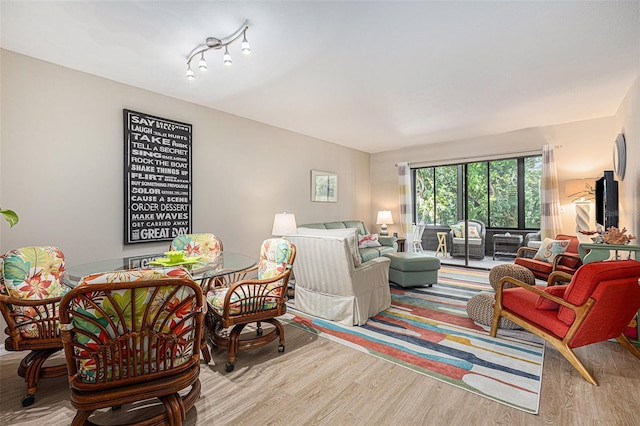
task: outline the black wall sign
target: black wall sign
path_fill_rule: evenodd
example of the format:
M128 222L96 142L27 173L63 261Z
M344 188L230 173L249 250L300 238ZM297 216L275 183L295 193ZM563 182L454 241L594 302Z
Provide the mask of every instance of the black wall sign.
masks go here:
M192 223L192 125L149 115L124 109L124 219L124 244L145 242L170 241L177 235L191 233Z

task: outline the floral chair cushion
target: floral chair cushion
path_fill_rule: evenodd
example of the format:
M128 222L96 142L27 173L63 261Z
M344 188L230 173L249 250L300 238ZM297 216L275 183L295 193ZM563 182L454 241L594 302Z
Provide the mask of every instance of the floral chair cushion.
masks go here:
M175 237L170 246L170 250L180 250L185 252L187 256L202 256L211 259L217 257L222 250L222 243L220 239L213 234L209 233L200 233L196 234L185 234Z
M83 277L78 286L93 284L125 282L139 281L168 278L191 278L191 274L182 267L176 267L139 269L123 270L112 271L93 274Z
M284 272L290 265L293 252L291 244L287 240L280 238L269 239L264 241L261 247L260 258L258 265L258 280L263 280L276 277ZM264 292L258 285L252 284L250 285L242 286L242 289L234 291L230 298L229 313L233 315L240 313L243 301L251 300L250 298ZM219 315L223 315L225 298L229 288L226 287L212 289L207 295L207 301L210 307ZM270 294L264 300L260 309L265 310L276 308L282 289L282 280L277 281L266 284L266 291Z
M65 256L59 248L50 246L35 246L11 250L0 257L0 293L16 298L28 300L46 300L64 295L69 289L62 283L61 278L65 268ZM23 338L37 339L41 337L50 335L50 327L59 328L57 315L58 303L43 303L42 305L28 306L8 305L10 310L15 314L14 319L18 330Z
M65 256L59 248L50 246L28 247L12 250L2 256L0 263L0 292L19 299L36 300L41 300L64 295L70 289L62 283L61 278L65 270Z
M69 303L69 310L73 312L72 323L79 346L74 349L78 360L77 373L80 380L89 383L117 380L121 376L125 377L130 374L127 370L129 364L126 360L121 363L105 363L103 357L125 356L130 359L152 360L154 362L134 363L140 374L148 374L163 370L165 365L179 366L191 358L194 352L199 350L199 345L194 343L193 314L195 307L192 288L182 287L176 292L174 286L155 287L101 291L89 293L89 298L77 297ZM179 268L131 270L117 271L91 275L84 278L78 286L90 286L91 284L129 282L168 278L191 278L187 271ZM168 346L151 337L151 330L169 334L176 334L180 337L177 345L170 352ZM164 361L168 356L174 359L168 364ZM180 330L190 330L184 335Z

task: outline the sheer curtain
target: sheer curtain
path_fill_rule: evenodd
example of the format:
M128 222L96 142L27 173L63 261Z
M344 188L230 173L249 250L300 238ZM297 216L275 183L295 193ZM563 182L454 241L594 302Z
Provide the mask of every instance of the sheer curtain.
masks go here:
M547 144L543 146L542 155L541 201L541 213L540 222L542 239L547 238L553 238L562 232L562 226L560 216L560 207L558 189L558 182L555 162L554 157L554 145Z
M413 251L413 246L412 242L413 236L412 211L411 181L409 163L407 162L397 163L398 177L398 186L400 210L400 223L402 236L406 239L405 244L405 251L409 252Z

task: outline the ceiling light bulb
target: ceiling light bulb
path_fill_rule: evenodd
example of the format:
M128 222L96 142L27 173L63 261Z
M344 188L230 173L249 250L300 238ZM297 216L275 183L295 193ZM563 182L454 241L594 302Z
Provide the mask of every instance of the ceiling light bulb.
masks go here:
M193 80L195 79L195 75L189 64L188 67L186 74L187 79L189 80Z
M249 43L246 38L246 31L243 36L242 45L242 53L246 55L248 55L251 53L251 49Z
M223 59L224 64L228 66L229 66L232 64L232 60L231 56L228 51L228 47L225 47L225 51Z
M201 58L198 65L200 70L202 71L206 71L207 69L207 63L204 57L204 51L201 56Z

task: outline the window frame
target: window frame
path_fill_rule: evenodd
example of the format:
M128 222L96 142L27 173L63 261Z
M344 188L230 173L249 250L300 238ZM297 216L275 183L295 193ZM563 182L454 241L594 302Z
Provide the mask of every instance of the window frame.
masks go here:
M486 190L487 202L487 214L488 222L486 225L487 229L522 230L534 230L539 229L539 226L535 228L526 227L526 207L525 192L526 159L534 157L542 157L541 153L514 157L510 157L487 159L450 164L441 164L424 167L419 167L411 168L412 196L413 200L412 207L412 216L414 223L417 223L418 213L418 207L416 188L417 170L422 169L432 169L433 188L433 192L430 198L433 203L433 222L425 224L428 226L445 226L441 224L437 225L438 219L437 210L437 193L436 168L441 167L445 167L456 166L457 170L457 177L456 177L458 188L462 188L464 183L469 177L464 174L469 172L467 165L474 163L486 163L487 191ZM495 161L512 160L516 159L517 171L517 227L492 226L491 217L490 186L491 184L490 162ZM463 220L467 214L467 201L468 197L466 194L468 187L464 190L457 189L457 200L456 213L458 220Z

